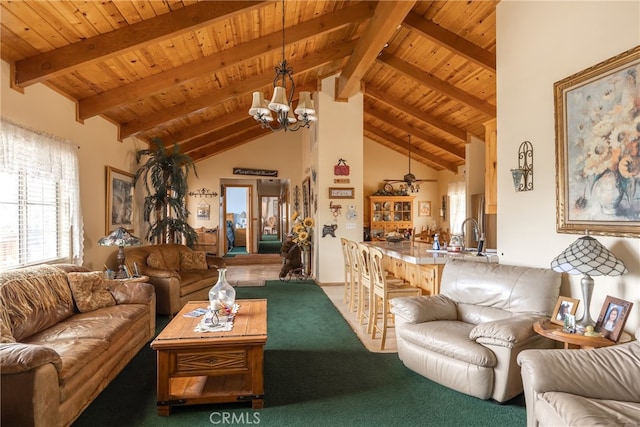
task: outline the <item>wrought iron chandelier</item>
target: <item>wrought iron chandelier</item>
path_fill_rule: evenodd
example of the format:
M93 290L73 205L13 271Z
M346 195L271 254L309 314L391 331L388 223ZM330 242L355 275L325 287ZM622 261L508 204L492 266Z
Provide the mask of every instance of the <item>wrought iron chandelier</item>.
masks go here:
M275 69L276 75L273 82L274 92L271 101L267 103L262 92L253 92L252 105L248 113L263 127L275 131L296 131L302 128L309 128L312 122L317 121L312 100L309 91L300 92L298 105L292 113L292 105L295 89L295 84L292 77L293 71L285 59L285 4L282 0L282 60ZM276 124L273 123L274 118L271 112L275 113Z

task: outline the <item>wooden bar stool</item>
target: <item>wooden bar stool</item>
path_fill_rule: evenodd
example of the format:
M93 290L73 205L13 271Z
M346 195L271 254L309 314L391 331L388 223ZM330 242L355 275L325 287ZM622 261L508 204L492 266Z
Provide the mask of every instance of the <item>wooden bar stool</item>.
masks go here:
M389 319L391 315L389 303L390 299L398 297L417 296L421 296L421 289L412 286L407 282L395 280L393 282L389 280L383 266L383 253L375 247L369 248L370 260L370 275L372 294L372 298L370 298L371 309L370 310L368 330L374 340L377 331L381 333L381 344L380 349L383 350L385 345L387 329L389 326ZM378 318L382 319L382 325L378 326Z

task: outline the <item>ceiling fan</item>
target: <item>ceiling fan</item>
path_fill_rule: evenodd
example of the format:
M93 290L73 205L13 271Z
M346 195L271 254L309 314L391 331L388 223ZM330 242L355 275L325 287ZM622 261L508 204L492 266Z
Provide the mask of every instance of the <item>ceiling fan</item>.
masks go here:
M392 184L397 183L402 183L401 188L403 190L412 192L418 192L420 188L419 183L426 182L437 182L437 179L417 179L414 174L411 173L411 136L409 133L409 157L408 155L409 163L409 172L404 175L403 179L384 179L385 183L384 190L391 192L393 188Z

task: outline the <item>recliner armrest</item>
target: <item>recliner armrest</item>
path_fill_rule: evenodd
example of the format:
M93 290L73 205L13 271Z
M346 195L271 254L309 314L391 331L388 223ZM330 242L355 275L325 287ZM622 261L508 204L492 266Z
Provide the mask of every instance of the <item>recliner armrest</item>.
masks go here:
M410 323L420 323L438 320L457 320L457 312L455 302L443 295L435 295L433 296L418 296L394 298L390 300L391 308L391 312Z
M519 315L503 319L487 322L480 323L472 329L469 335L470 339L474 340L482 344L488 344L501 346L509 348L513 348L516 343L524 341L536 335L533 329L533 323L542 317L538 315Z
M54 350L45 346L21 343L6 343L0 344L0 372L3 374L15 374L28 371L51 362L58 371L62 368L62 362L58 353Z
M640 383L637 379L640 374L640 342L634 342L603 348L584 350L526 350L519 354L517 361L521 368L522 376L527 377L527 381L535 393L558 391L598 399L605 399L636 402L640 402Z

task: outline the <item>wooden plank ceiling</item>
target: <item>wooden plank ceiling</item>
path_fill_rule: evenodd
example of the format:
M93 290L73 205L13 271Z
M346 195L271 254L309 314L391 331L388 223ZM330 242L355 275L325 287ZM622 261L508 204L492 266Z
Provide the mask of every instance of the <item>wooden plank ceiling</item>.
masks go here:
M267 134L248 114L253 90L271 97L275 66L282 58L282 3L278 1L230 1L154 0L68 1L1 1L1 58L12 65L12 80L16 90L40 82L77 101L77 117L81 120L99 115L119 125L120 139L134 135L148 141L157 136L167 143L177 142L196 162ZM407 155L410 133L412 158L438 170L454 170L464 162L464 147L469 135L484 136L483 123L496 116L495 6L499 1L285 1L285 57L294 70L296 91L317 89L322 78L339 73L336 99L343 100L361 89L365 95L364 136Z

